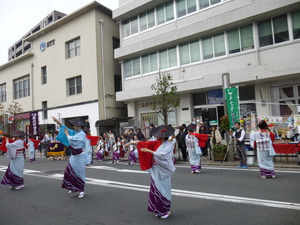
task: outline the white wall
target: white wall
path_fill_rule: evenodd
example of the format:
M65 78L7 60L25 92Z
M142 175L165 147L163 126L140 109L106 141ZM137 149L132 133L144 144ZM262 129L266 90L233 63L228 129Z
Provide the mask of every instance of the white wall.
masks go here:
M44 124L55 124L52 119L52 117L56 117L57 119L61 118L61 122L64 123L64 118L87 116L89 120L91 133L92 135L96 135L97 133L96 129L95 124L98 119L98 103L96 102L94 103L80 105L69 107L62 108L50 110L48 110L48 119L44 120L42 118L42 112L39 112L39 122L41 125Z

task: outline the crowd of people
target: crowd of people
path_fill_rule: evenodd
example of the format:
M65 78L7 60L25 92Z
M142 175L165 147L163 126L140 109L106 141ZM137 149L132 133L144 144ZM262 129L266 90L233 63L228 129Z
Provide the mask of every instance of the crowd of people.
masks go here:
M183 124L179 128L179 132L175 137L175 129L170 125L168 126L162 125L156 128L152 123L150 127L150 137L148 141L139 128L136 132L132 129L127 130L120 136L115 136L111 129L99 136L91 136L86 122L80 119L73 119L68 122L73 125L73 129L68 128L54 117L53 121L60 125L60 129L55 136L55 140L60 142L71 150L71 156L64 172L64 176L61 187L67 189L70 194L79 192L78 198L83 198L85 194L86 167L93 164L93 151L97 160L111 159L113 163L117 163L127 158L129 165L136 163L139 159L140 168L149 172L151 176L150 189L148 204L148 211L152 212L158 217L165 219L170 215L171 199L171 177L175 170L174 161L175 147L177 142L180 150L181 150L184 161L189 160L191 172L193 174L199 174L201 169L201 156L208 146L209 138L211 139L213 145L220 143L222 139L219 131L213 128L209 134L203 131L203 127L199 128L204 132L196 132L196 125L192 123L187 126ZM29 149L30 162L34 162L34 152L38 147L39 143L31 134L27 143L22 139L27 135L22 131L16 130L11 133L13 139L4 138L0 150L6 151L10 161L7 170L1 183L5 185L9 185L11 189L20 189L24 187L24 177L23 173L25 161L25 149ZM257 148L258 162L262 178L275 178L274 165L272 159L274 154L272 133L268 130L268 126L265 121L261 121L258 125L259 130L251 135L251 146ZM244 141L245 137L244 132L240 127L240 123L235 123L236 131L232 134L232 138L237 142L237 151L239 155L241 164L238 166L247 168L244 155ZM47 132L42 142L51 142L53 137Z

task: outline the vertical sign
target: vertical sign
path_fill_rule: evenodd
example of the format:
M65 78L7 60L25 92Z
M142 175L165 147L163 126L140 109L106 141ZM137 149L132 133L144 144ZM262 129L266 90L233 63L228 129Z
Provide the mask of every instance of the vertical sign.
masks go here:
M229 122L229 126L232 127L234 126L235 122L239 122L240 118L239 107L239 103L238 88L236 87L232 87L230 88L226 88L225 90L227 107L228 111Z
M38 112L36 111L34 111L30 113L30 121L31 133L37 136L39 135L39 129L38 116Z

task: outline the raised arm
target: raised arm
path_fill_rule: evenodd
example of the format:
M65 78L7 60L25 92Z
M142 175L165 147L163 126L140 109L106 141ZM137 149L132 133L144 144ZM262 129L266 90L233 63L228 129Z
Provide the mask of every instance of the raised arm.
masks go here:
M52 117L53 121L57 123L57 124L61 126L62 125L60 121L54 117Z

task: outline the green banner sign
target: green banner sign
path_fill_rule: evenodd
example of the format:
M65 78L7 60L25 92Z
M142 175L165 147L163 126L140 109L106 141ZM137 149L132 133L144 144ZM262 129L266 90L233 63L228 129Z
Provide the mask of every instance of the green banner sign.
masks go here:
M239 102L238 88L236 87L230 87L232 88L227 88L225 89L226 101L228 112L229 122L229 126L232 127L234 126L235 122L239 122L240 121Z

